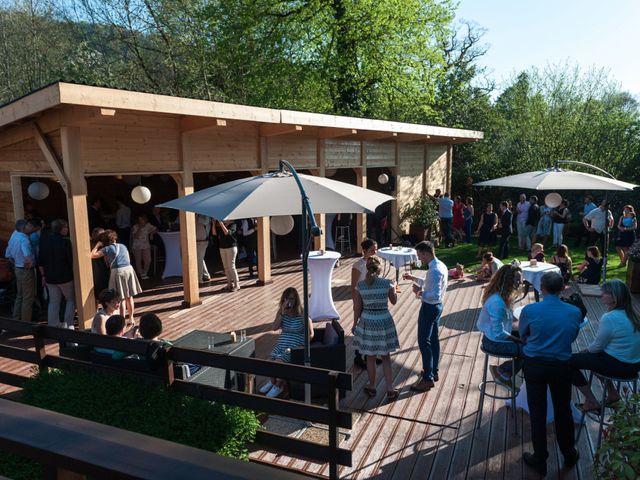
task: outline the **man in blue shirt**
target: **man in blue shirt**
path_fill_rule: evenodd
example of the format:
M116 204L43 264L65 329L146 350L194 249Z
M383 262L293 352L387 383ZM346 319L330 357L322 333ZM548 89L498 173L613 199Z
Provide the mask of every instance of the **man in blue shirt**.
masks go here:
M454 202L450 198L448 192L445 192L443 197L438 198L440 223L441 225L441 231L445 247L451 246L453 242L452 233L453 208Z
M35 260L29 236L33 231L33 226L25 220L21 219L15 223L15 230L11 236L4 256L9 259L13 264L15 269L16 287L16 297L13 312L13 319L31 323L34 302L36 297L36 277L34 268L35 264Z
M527 398L530 411L531 433L534 453L524 453L524 461L542 475L546 475L546 460L548 456L546 436L547 386L550 391L554 409L556 438L565 461L565 467L571 468L577 463L578 453L574 447L574 425L570 406L571 396L571 370L568 362L571 356L571 345L577 336L582 318L582 314L578 308L560 300L559 294L564 288L562 276L555 272L548 272L541 277L541 291L544 301L524 306L519 321L519 332L526 342L523 348L524 358L524 376L527 386Z

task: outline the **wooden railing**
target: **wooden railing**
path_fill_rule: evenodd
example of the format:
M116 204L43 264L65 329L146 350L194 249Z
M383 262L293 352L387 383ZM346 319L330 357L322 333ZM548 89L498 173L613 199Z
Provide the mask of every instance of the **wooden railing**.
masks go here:
M46 341L53 341L106 348L142 356L146 355L148 343L144 341L112 337L41 325L37 325L0 318L0 328L10 332L33 337L35 350L0 345L0 356L37 365L41 368L82 367L106 372L127 373L155 383L165 384L171 389L195 397L237 406L248 409L327 425L329 434L329 444L325 445L285 436L259 429L256 435L256 443L265 449L281 451L313 460L329 463L329 478L338 479L338 465L351 466L352 458L350 450L339 447L339 428L352 429L352 414L339 410L339 390L352 388L351 374L258 359L239 357L211 352L174 347L166 347L167 363L155 373L134 371L127 367L109 366L47 353ZM173 362L185 362L255 375L275 377L310 384L323 386L328 390L327 406L313 405L295 401L274 398L176 379L173 373ZM21 387L28 377L0 371L0 383Z

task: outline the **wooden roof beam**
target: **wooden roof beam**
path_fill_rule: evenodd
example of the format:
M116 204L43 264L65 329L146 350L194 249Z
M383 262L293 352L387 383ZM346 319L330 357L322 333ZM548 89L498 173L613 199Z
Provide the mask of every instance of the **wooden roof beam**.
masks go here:
M59 180L61 186L67 195L69 194L69 181L62 167L62 163L58 157L55 151L51 146L48 140L44 135L36 122L33 122L33 131L34 137L43 154L52 170Z
M303 129L303 127L299 125L277 124L262 124L259 129L259 133L261 137L270 137L295 133L300 133Z
M356 135L354 139L365 141L371 141L376 140L389 139L394 140L399 134L395 132L373 131L364 131L366 132L361 132Z
M352 135L356 135L359 131L355 129L342 128L322 127L318 129L318 138L322 139L326 139L342 137Z
M401 133L403 134L398 134L395 140L399 142L410 142L425 141L430 139L432 137L429 135L415 134Z
M218 118L212 118L193 116L189 116L187 117L183 117L180 121L180 128L182 133L194 133L227 126L227 120Z

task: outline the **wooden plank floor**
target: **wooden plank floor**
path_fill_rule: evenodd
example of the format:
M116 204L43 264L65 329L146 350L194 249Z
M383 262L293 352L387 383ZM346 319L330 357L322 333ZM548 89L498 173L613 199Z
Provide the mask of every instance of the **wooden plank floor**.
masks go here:
M347 363L353 378L354 388L341 403L342 408L359 414L349 439L341 445L353 450L353 467L341 468L341 477L352 479L492 479L537 478L522 462L522 452L531 450L529 418L521 411L517 412L518 435L514 433L512 412L499 400L485 399L481 429L475 428L484 356L479 350L480 334L474 327L481 308L482 285L469 279L450 282L440 326L441 352L440 380L430 392L416 393L408 389L422 367L417 342L417 317L420 304L411 291L409 282L400 282L403 288L397 304L391 310L397 325L401 347L392 357L394 382L402 389L399 399L390 403L385 400L385 386L379 368L378 395L370 400L362 390L367 380L365 372L352 365L351 334L347 339ZM211 283L202 289L203 304L193 309L182 309L182 284L169 282L158 285L143 285L148 289L136 299L137 312L153 311L163 319L165 339L176 338L194 329L225 331L246 329L248 335L256 338L256 357L266 358L278 336L271 329L281 291L290 285L302 290L302 276L299 260L276 262L273 267L273 283L260 288L248 280L245 269L241 271L242 290L233 293L221 292L224 282L219 271ZM563 460L556 447L553 426L549 425L549 477L593 479L593 453L597 431L590 423L579 444L581 458L577 469L572 472L560 471ZM350 297L350 274L354 259L344 259L333 272L333 297L345 331L350 333L352 322L352 305ZM286 466L314 474L328 475L328 466L259 450L251 453L251 458ZM592 322L581 333L575 349L581 349L592 339L597 328L597 320L604 311L596 297L587 297ZM0 369L26 375L33 366L0 359ZM14 345L29 344L27 339L2 336L0 343ZM0 393L11 392L11 387L0 385ZM523 303L534 301L532 294Z

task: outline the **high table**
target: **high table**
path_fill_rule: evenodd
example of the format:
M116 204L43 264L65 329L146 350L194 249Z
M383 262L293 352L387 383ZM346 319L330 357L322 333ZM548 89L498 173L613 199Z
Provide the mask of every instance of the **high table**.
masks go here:
M398 287L399 283L399 272L401 267L405 265L418 262L417 254L415 249L407 247L386 247L377 250L377 255L384 259L392 265L393 265L396 271L396 285L397 291L400 291Z
M180 242L180 232L157 232L156 234L160 236L165 248L165 265L162 276L163 279L174 276L182 277L182 266Z
M531 266L529 261L522 261L521 266L523 273L523 279L529 282L537 292L540 292L540 282L543 275L548 272L555 272L560 273L559 267L553 264L544 262L537 262L537 266Z
M230 334L199 330L194 330L174 341L173 346L213 352L220 354L255 358L255 339L247 337L244 341L233 342ZM253 391L253 375L241 374L228 370L212 367L203 367L186 380L189 382L200 383L222 388ZM239 332L236 332L239 337Z
M329 319L339 319L340 317L333 302L331 287L331 280L333 269L336 263L341 256L340 253L333 251L310 251L308 259L308 269L311 277L312 287L309 305L309 317L314 321L319 321Z

